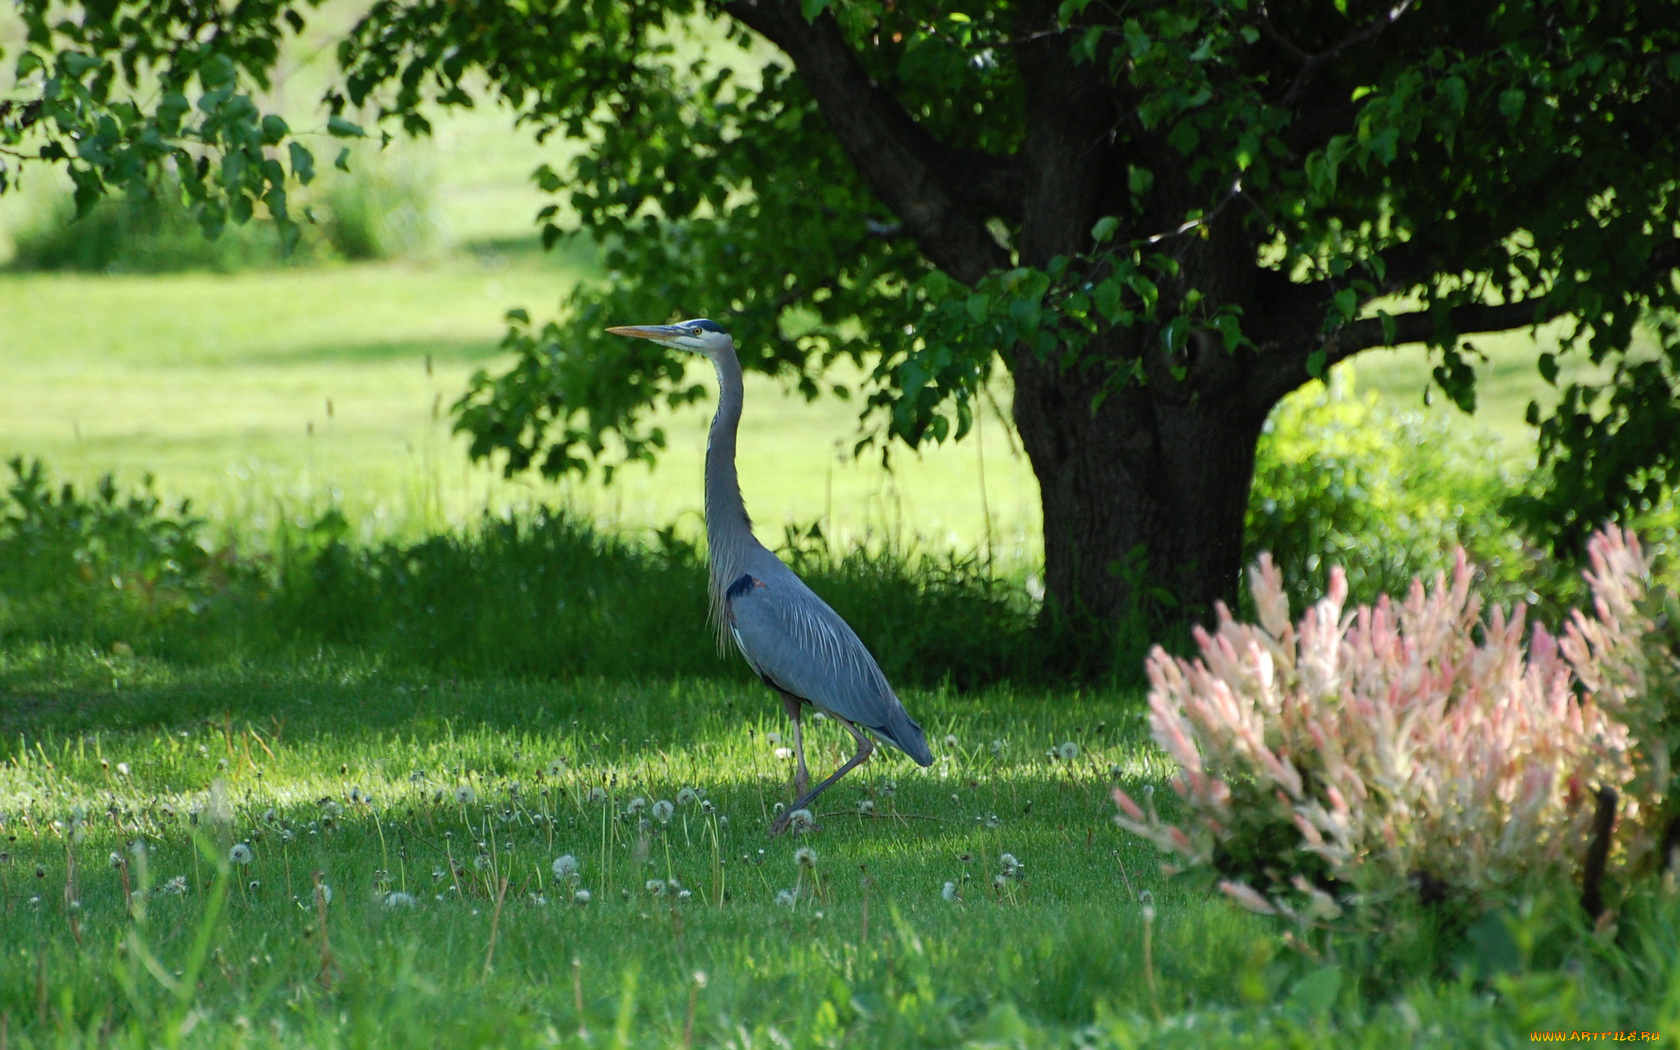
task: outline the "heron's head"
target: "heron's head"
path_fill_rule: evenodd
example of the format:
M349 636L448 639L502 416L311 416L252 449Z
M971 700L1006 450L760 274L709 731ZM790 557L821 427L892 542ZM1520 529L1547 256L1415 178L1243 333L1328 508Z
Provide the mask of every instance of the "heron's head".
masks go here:
M709 357L731 344L730 336L715 322L704 318L687 320L671 325L610 327L605 330L612 334L647 339L668 347L698 353Z

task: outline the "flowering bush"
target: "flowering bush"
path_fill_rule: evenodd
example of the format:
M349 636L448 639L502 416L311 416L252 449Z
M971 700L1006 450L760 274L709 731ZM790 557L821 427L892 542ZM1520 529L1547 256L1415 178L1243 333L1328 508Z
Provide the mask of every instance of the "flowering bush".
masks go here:
M1250 572L1259 625L1237 623L1222 606L1214 634L1197 630L1198 661L1176 660L1157 647L1148 661L1153 736L1183 768L1172 784L1190 812L1178 827L1116 790L1120 825L1194 865L1212 865L1223 877L1219 888L1253 910L1319 917L1335 916L1351 897L1370 903L1412 895L1474 902L1534 875L1575 876L1587 850L1595 790L1609 786L1624 795L1615 843L1622 859L1635 862L1655 846L1654 817L1668 784L1667 746L1642 731L1664 728L1664 714L1646 701L1655 667L1644 639L1653 626L1642 606L1649 565L1632 534L1610 531L1594 537L1587 580L1594 598L1591 614L1576 612L1558 638L1539 626L1526 641L1524 610L1482 617L1473 568L1460 550L1450 581L1440 573L1430 588L1415 579L1408 598L1344 611L1348 585L1340 569L1333 570L1327 595L1293 625L1280 573L1267 555Z

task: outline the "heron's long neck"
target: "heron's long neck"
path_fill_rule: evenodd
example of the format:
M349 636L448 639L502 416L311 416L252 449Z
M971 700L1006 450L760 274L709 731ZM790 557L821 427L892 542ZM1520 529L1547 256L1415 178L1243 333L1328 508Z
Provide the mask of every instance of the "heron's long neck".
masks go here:
M705 464L705 511L713 588L728 586L743 570L746 556L755 542L740 491L735 460L738 428L743 404L742 371L737 357L731 346L713 357L720 390L718 407L711 425Z

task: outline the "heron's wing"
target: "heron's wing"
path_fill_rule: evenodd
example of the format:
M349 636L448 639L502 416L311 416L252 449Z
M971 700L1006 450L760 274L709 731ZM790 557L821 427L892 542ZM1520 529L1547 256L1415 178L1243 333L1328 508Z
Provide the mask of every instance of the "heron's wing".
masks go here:
M893 742L923 766L932 762L921 728L905 712L870 653L845 621L790 571L766 576L744 574L725 591L724 609L729 630L750 666L772 686L820 706Z

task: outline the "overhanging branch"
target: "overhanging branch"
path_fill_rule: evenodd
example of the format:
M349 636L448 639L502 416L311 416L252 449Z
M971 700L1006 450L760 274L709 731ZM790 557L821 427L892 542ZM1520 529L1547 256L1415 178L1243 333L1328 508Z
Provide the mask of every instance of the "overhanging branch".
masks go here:
M1422 310L1380 318L1361 318L1320 335L1317 320L1323 317L1335 287L1329 282L1281 283L1270 295L1270 307L1248 334L1264 351L1256 357L1250 405L1267 412L1283 396L1313 377L1308 364L1321 355L1318 363L1324 370L1367 349L1443 340L1541 325L1571 312L1565 306L1549 305L1546 296L1536 296L1508 303L1459 305L1439 313ZM1680 268L1680 240L1669 240L1651 252L1642 283L1646 288L1671 279Z
M832 15L826 12L807 22L798 4L777 0L733 0L721 6L726 13L770 40L790 57L833 132L873 192L896 214L930 261L956 279L973 284L989 271L1009 265L1009 256L991 235L985 221L994 214L1008 218L1019 214L1018 178L1010 161L985 154L955 150L933 139L863 68Z
M1286 342L1260 341L1260 345L1271 347L1256 358L1255 378L1250 388L1250 405L1265 413L1285 395L1313 378L1315 371L1309 369L1317 357L1316 375L1364 350L1473 334L1505 331L1543 323L1563 311L1545 311L1539 297L1505 304L1468 304L1447 310L1443 320L1429 311L1418 311L1387 318L1364 318L1342 326L1317 339L1304 331ZM1303 329L1308 321L1305 314L1299 318Z

